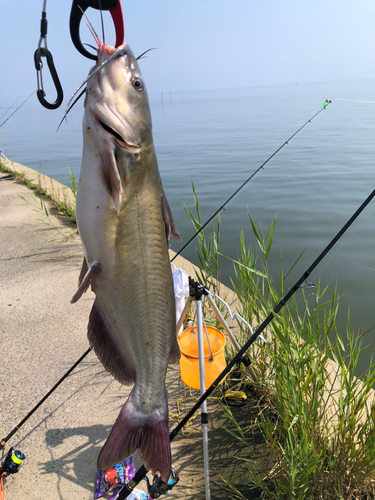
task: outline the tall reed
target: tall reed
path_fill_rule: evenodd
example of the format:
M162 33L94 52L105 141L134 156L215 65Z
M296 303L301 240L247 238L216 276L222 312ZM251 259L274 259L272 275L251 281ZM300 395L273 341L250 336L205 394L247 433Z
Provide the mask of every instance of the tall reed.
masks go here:
M198 247L196 247L199 263L199 271L196 272L196 276L199 281L209 287L212 293L216 293L218 290L218 282L220 279L220 269L219 258L221 245L220 244L220 217L218 215L216 232L211 224L209 236L207 239L203 230L198 234L197 239ZM194 183L192 181L192 186L196 215L190 210L184 200L182 202L184 208L193 224L195 231L200 231L202 227L202 218L199 204L195 189Z
M250 430L241 428L229 408L224 408L228 419L227 430L245 446L246 453L239 458L247 463L249 485L262 491L261 499L347 499L372 498L375 490L375 401L372 387L375 382L375 364L372 358L367 368L360 373L358 364L361 352L373 344L364 346L365 334L351 330L349 311L345 332L339 332L335 324L340 300L335 285L332 290L318 282L314 292L315 301L312 305L307 301L305 289L301 288L271 322L265 334L268 342L265 346L256 345L252 350L253 368L259 380L255 390L262 408L256 422L267 445L269 462L274 464L270 471L259 459L249 438ZM253 248L246 244L244 228L240 233L238 258L233 260L234 272L232 284L238 298L238 313L255 327L269 314L284 295L284 282L291 269L284 275L282 262L277 280L272 279L268 268L276 222L274 217L266 233L257 227L249 214ZM227 480L228 498L247 498ZM239 340L242 345L250 334L239 325ZM209 242L205 242L205 248L212 248ZM302 253L292 267L296 265Z

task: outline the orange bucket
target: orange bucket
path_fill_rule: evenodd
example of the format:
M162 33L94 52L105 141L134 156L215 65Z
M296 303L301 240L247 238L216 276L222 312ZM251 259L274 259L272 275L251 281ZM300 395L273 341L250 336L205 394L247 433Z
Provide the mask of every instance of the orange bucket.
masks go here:
M199 368L198 331L197 326L191 326L182 332L177 338L181 354L180 362L181 376L182 381L191 388L200 389ZM224 354L225 340L224 334L219 330L213 327L203 327L204 353L205 383L207 389L224 369L226 365ZM207 334L214 359L210 362L211 354L207 338Z

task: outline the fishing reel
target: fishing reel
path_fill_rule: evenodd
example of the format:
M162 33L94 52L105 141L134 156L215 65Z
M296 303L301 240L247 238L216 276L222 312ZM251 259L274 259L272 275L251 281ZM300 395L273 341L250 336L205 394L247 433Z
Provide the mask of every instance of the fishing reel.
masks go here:
M154 499L158 499L161 495L169 493L174 486L178 483L179 479L178 474L176 470L172 465L169 478L167 482L163 482L159 474L155 474L151 485L147 476L144 478L147 483L147 488L150 498Z
M1 463L0 468L0 476L5 475L14 474L18 472L22 466L26 457L21 451L17 450L13 447L11 447L8 452L4 459Z

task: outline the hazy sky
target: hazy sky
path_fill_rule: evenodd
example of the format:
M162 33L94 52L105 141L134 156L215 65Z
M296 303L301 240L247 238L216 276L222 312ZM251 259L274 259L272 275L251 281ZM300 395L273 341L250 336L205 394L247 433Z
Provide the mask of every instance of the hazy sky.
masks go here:
M375 4L374 0L202 0L161 0L123 1L125 28L125 38L137 56L148 48L157 47L141 63L141 69L149 92L210 89L367 78L375 78ZM18 98L26 98L36 87L36 73L32 56L39 42L42 0L0 0L2 61L0 84L0 105L10 105ZM69 31L70 0L47 0L48 33L47 38L48 47L52 54L65 94L64 105L94 63L79 54L71 43ZM87 13L101 37L98 12L90 8ZM109 15L106 24L106 42L114 43L114 32ZM82 34L82 41L94 44L91 36L85 27ZM47 98L54 102L55 95L50 89ZM49 74L45 63L45 78Z

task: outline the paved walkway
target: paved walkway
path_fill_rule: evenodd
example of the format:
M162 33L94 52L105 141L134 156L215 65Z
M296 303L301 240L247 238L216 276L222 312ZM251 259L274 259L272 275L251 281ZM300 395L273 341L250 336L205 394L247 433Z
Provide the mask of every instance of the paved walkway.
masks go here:
M0 172L0 438L4 438L87 349L86 327L94 295L89 291L73 306L69 301L75 292L83 255L79 237L66 239L60 234L53 238L56 232L39 212L40 198L31 190ZM93 498L97 456L129 392L105 372L94 353L90 353L74 371L8 442L26 455L27 461L19 473L6 481L5 500L76 499L84 500ZM231 478L240 490L248 481L248 477L241 472L240 462L232 457L241 453L240 444L219 427L223 424L228 425L216 400L209 401L208 411L211 416L209 428L210 472L213 499L232 498L225 491L221 477ZM180 434L172 443L173 463L180 472L181 481L168 498L205 499L201 429L198 416L187 438ZM184 389L177 364L169 370L167 381L169 396L170 412L178 413L176 402L181 398L180 407L184 415ZM69 219L60 216L49 201L44 200L54 225L63 233L70 232ZM239 418L245 423L250 417L250 411L237 410ZM192 397L188 396L186 406L188 410L191 406Z

